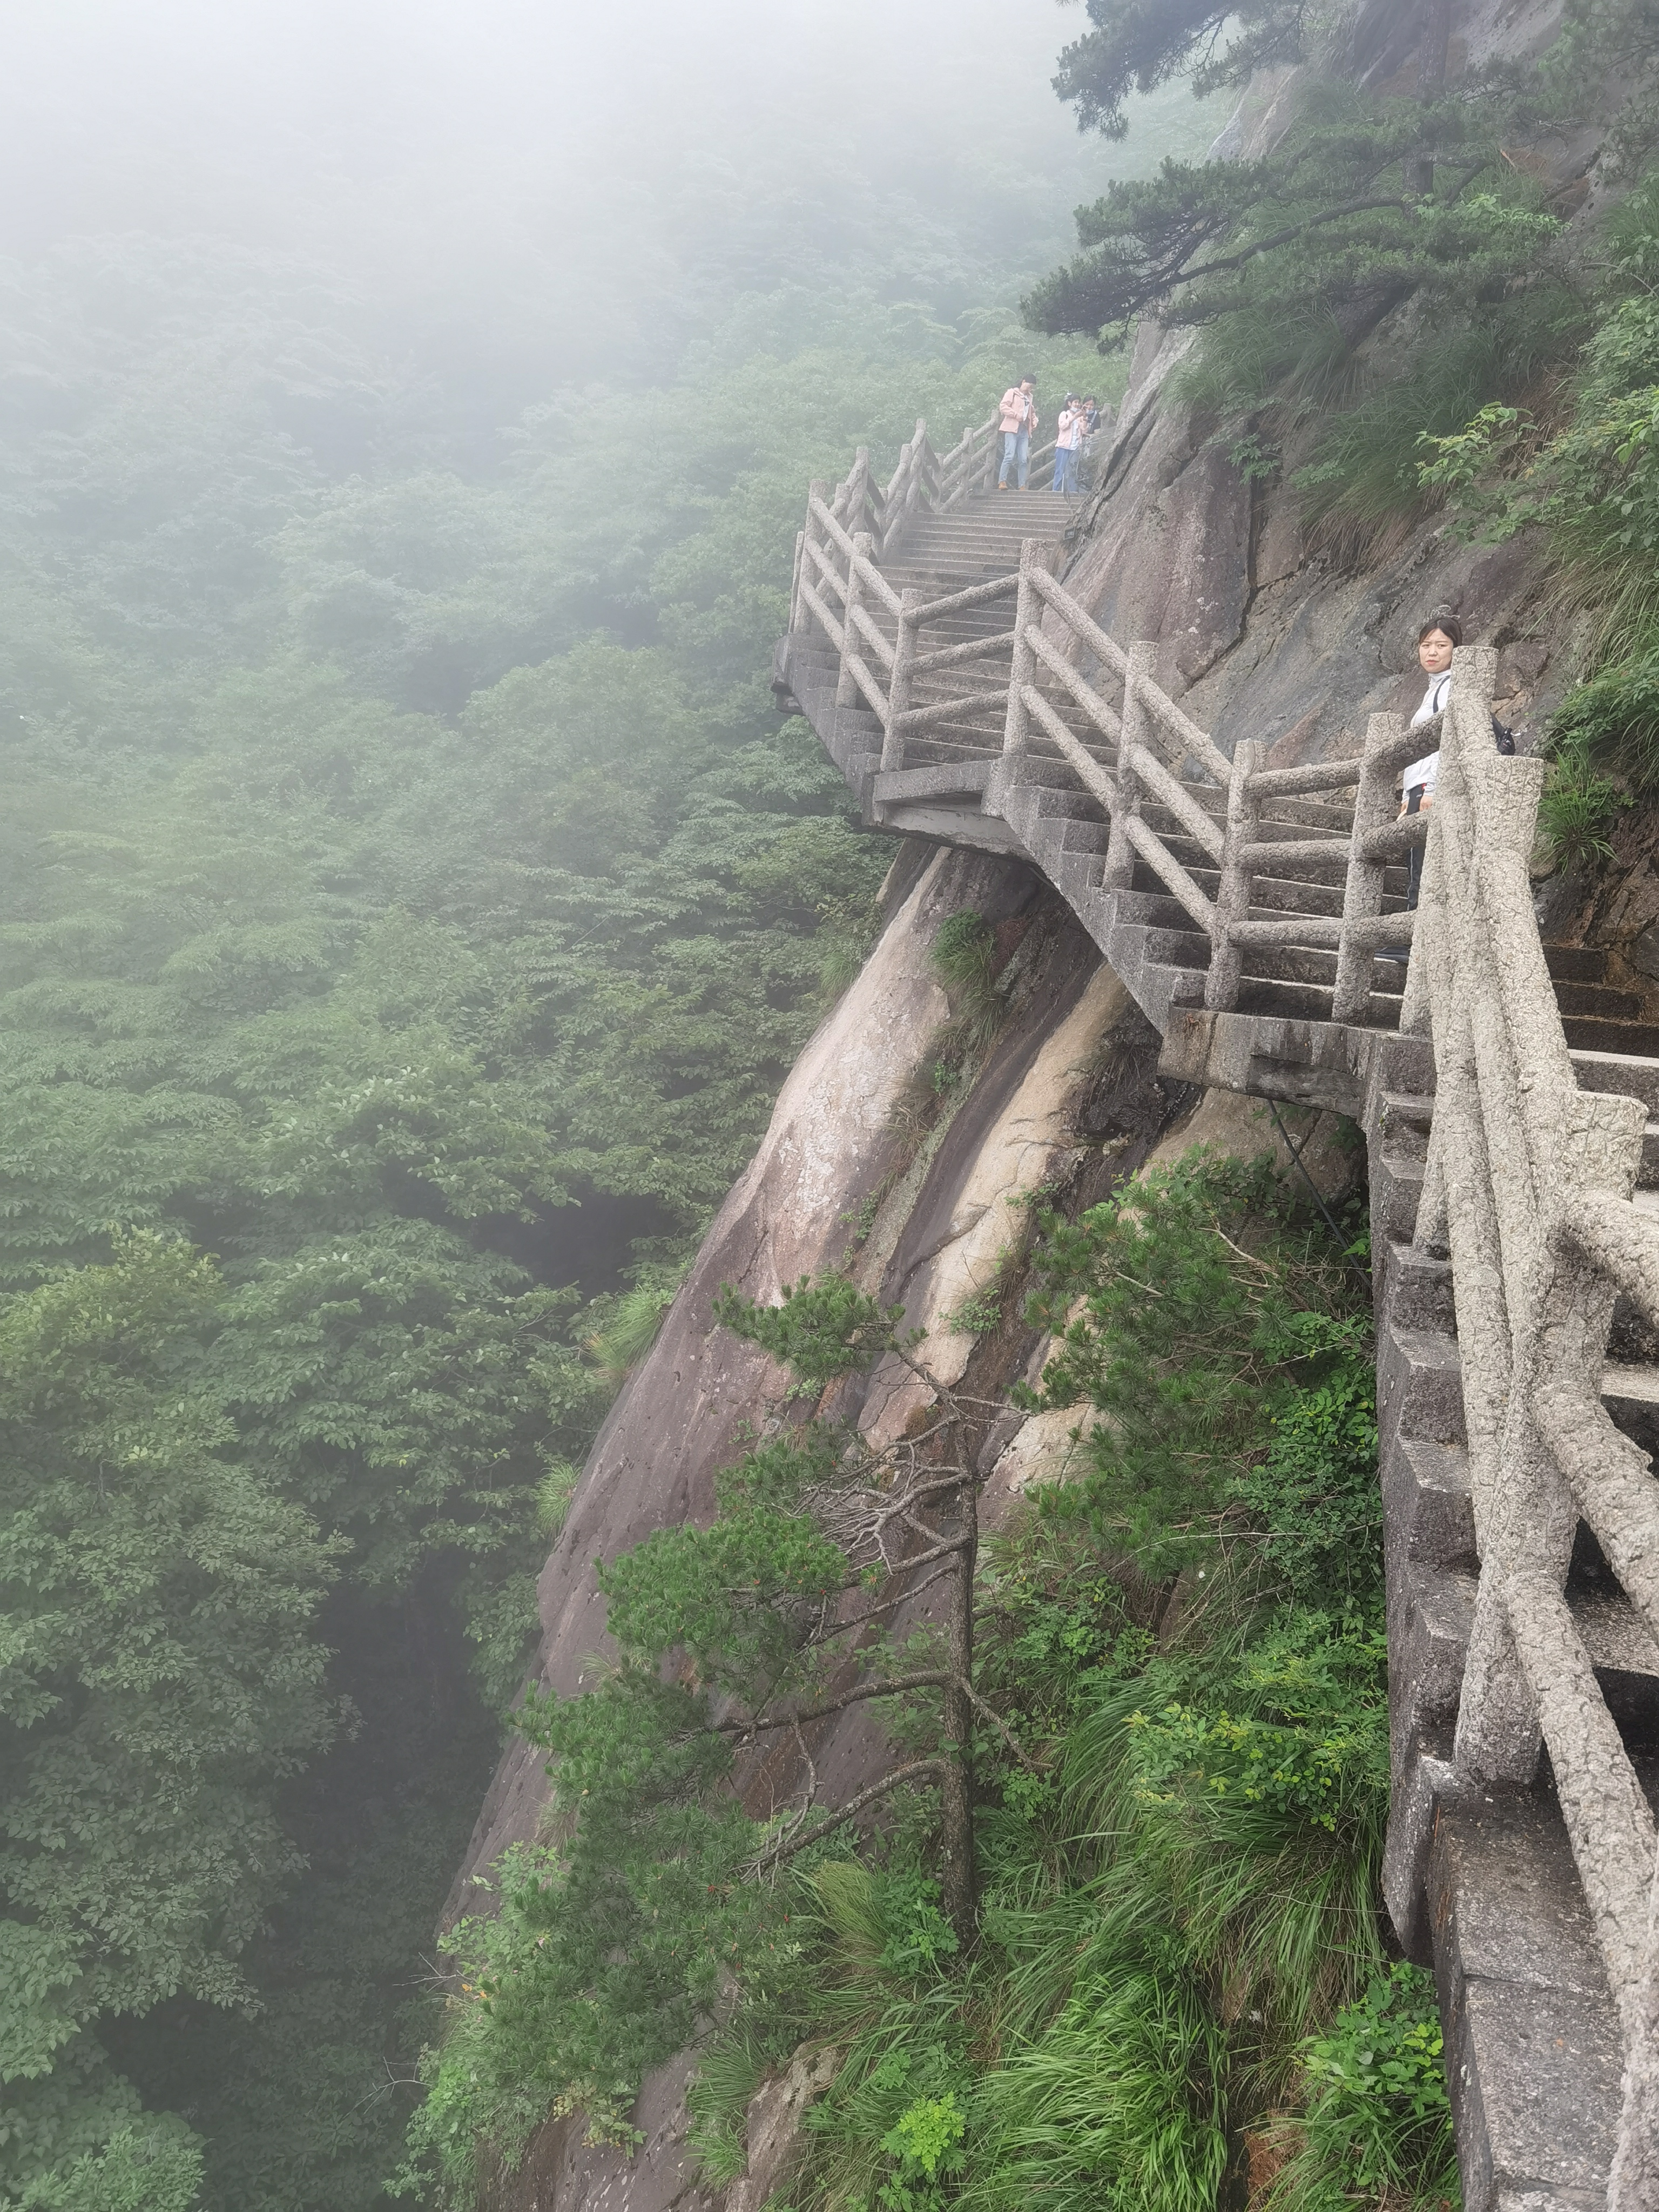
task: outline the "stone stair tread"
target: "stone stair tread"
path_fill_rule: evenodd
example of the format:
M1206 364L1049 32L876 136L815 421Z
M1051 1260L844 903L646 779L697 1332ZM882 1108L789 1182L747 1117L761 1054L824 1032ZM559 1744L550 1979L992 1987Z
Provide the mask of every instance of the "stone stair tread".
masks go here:
M1435 1101L1433 1096L1385 1089L1381 1093L1382 1106L1390 1116L1425 1126L1432 1120Z
M1659 1407L1659 1366L1608 1361L1603 1369L1602 1392L1603 1400L1621 1401L1644 1407ZM1659 1215L1659 1193L1638 1193L1638 1200L1649 1197L1656 1202L1641 1210Z

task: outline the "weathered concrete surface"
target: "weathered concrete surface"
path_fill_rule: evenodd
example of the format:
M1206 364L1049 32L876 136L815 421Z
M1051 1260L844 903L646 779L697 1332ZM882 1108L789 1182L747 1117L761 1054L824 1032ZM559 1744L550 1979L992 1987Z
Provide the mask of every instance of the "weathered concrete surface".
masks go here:
M1228 1090L1211 1090L1162 1136L1146 1163L1148 1167L1166 1166L1195 1146L1205 1146L1222 1154L1246 1159L1268 1154L1280 1174L1291 1176L1298 1159L1316 1188L1330 1203L1353 1190L1364 1169L1364 1152L1357 1130L1340 1115L1291 1105L1280 1108L1282 1127L1276 1126L1264 1101Z

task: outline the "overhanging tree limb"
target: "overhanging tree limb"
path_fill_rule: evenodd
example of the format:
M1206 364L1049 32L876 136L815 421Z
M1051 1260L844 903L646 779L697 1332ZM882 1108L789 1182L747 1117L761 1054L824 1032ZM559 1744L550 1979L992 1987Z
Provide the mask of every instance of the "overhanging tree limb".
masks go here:
M944 1772L952 1768L955 1762L944 1758L932 1757L915 1761L892 1771L860 1792L834 1814L827 1816L804 1834L797 1835L781 1845L763 1850L753 1863L753 1872L762 1873L787 1860L856 1816L866 1807L922 1776Z

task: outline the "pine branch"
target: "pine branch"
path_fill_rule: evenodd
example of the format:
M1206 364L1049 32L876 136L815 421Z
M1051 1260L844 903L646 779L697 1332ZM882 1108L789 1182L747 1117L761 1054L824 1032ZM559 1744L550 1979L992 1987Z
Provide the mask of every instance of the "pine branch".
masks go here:
M899 1694L918 1688L948 1686L957 1679L947 1671L933 1670L858 1686L823 1705L787 1715L715 1723L715 1732L739 1735L783 1728L832 1716L860 1702Z
M944 1758L928 1758L897 1769L856 1795L837 1812L815 1825L809 1832L763 1851L750 1865L750 1871L757 1875L782 1863L857 1815L865 1807L921 1775L947 1771L952 1762Z

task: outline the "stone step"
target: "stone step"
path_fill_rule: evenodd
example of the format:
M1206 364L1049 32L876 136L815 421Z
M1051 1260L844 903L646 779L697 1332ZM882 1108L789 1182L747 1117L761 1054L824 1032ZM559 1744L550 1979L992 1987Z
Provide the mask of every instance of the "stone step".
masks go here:
M1381 1099L1385 1130L1409 1129L1419 1133L1425 1147L1434 1112L1433 1095L1424 1096L1383 1090ZM1659 1188L1659 1120L1650 1118L1645 1125L1637 1187L1649 1190ZM1610 1089L1613 1086L1585 1080L1588 1070L1578 1063L1603 1056L1576 1055L1575 1066L1582 1089ZM1659 1079L1659 1064L1653 1064L1652 1074ZM1638 1067L1650 1067L1650 1062L1637 1062Z
M1301 1021L1329 1023L1331 996L1329 988L1306 983L1266 981L1246 975L1242 981L1236 1006L1237 1012ZM1383 1029L1396 1028L1402 1000L1400 994L1381 991L1373 987L1369 995L1363 1026Z
M1637 992L1596 982L1587 982L1557 977L1552 973L1555 999L1562 1017L1582 1017L1622 1024L1639 1024L1644 1011L1642 997Z
M1565 1015L1562 1023L1570 1050L1575 1052L1659 1060L1659 1024L1608 1019L1581 1015Z
M1633 1054L1607 1049L1573 1048L1569 1052L1581 1089L1639 1097L1647 1105L1650 1115L1659 1115L1659 1055Z
M1546 944L1543 948L1548 970L1553 979L1560 981L1598 983L1605 979L1607 959L1605 952L1592 948Z

